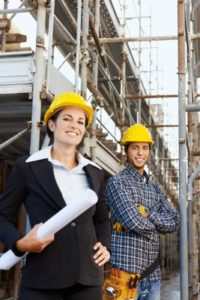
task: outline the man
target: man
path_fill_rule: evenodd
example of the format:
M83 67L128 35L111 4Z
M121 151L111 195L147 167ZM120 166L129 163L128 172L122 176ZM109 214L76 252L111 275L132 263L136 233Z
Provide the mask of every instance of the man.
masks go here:
M111 264L118 270L119 278L134 278L136 273L140 279L137 291L137 300L160 300L160 283L161 273L159 265L159 233L174 232L178 226L178 215L158 186L150 181L144 168L148 162L153 142L150 132L146 127L140 124L135 124L127 129L122 139L122 143L125 148L125 152L127 160L127 166L120 172L108 180L106 191L106 201L111 214L111 219L113 227L111 249ZM128 295L127 299L135 299L134 296L130 297Z

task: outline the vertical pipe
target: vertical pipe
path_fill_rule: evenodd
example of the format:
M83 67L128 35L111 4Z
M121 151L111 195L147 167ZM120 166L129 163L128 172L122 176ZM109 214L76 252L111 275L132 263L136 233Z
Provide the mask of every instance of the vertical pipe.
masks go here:
M121 57L121 71L120 90L120 99L121 97L120 107L121 111L120 112L121 117L120 120L120 125L121 135L122 137L124 133L125 119L125 96L126 78L126 58L125 43L123 40L122 44ZM122 9L123 14L122 19L122 23L121 25L123 29L122 34L123 39L125 36L125 20L126 22L125 13L125 8L126 10L125 4L125 0L123 2L123 11ZM124 162L123 149L122 144L121 146L121 164L125 163Z
M186 179L187 175L186 170L186 122L185 101L186 103L185 94L185 31L185 23L184 4L184 0L179 0L178 3L178 84L179 106L179 200L180 222L180 288L181 300L188 300L188 251L187 228L187 218L186 195Z
M95 28L98 38L99 36L100 19L100 0L95 0ZM93 72L94 77L94 81L95 87L97 87L98 81L98 67L99 57L97 53L97 49L96 49L94 57L95 57Z
M194 225L193 214L193 201L188 201L188 267L189 289L189 299L193 299L193 295L194 289L193 289L197 284L198 280L194 275L194 268L193 270L194 262L195 258L198 257L198 253L194 253L195 241L194 236L196 231L193 230ZM186 0L185 6L186 8L186 22L187 38L188 36L187 43L188 47L187 48L187 58L188 80L188 89L187 93L188 97L188 103L192 103L193 101L192 84L193 80L192 75L192 54L191 39L189 38L191 33L190 30L191 30L190 23L190 0ZM192 117L192 113L190 111L188 114L188 137L192 140L194 134L193 123L194 121ZM192 163L191 148L191 142L189 142L189 147L188 145L189 152L188 157L189 165L193 164ZM194 281L197 280L197 282Z
M192 218L189 219L188 230L188 235L189 243L188 241L189 247L189 262L191 259L191 261L189 265L189 283L194 284L192 281L193 277L193 255L194 251L193 246L193 225ZM192 206L193 194L193 183L196 178L200 172L200 166L199 164L190 176L188 182L187 190L188 212L189 216L193 217L192 216L192 210L193 204ZM189 299L194 299L193 290L192 291L192 286L189 285Z
M152 43L150 39L149 46L149 94L151 94L152 86ZM150 13L150 36L152 36L152 23L151 10ZM150 101L149 102L150 104Z
M50 73L51 67L53 63L52 52L53 54L53 38L54 20L55 2L55 0L51 0L50 7L49 21L48 28L48 53L47 68L46 85L46 92L48 95L49 91L49 87Z
M83 8L82 27L82 49L81 72L81 94L82 94L84 98L86 98L87 92L87 65L89 61L88 44L89 23L89 1L87 0L83 0Z
M82 4L82 0L78 0L77 9L77 24L76 41L76 54L75 71L75 92L78 92L79 84L79 73L80 55L80 46L81 28L81 20Z
M193 288L193 245L193 234L194 236L193 227L193 202L191 201L186 202L188 203L188 283L189 295L189 299L192 300Z
M5 51L6 49L6 30L3 30L2 33L1 47L1 51ZM4 0L4 9L6 10L8 7L8 0ZM3 13L3 18L7 19L5 18L7 18L7 14L5 13Z
M187 34L187 67L188 73L187 71L188 77L188 81L187 79L188 84L187 97L187 104L190 103L190 105L193 101L193 89L192 84L193 80L192 69L192 44L191 46L192 41L190 38L191 31L190 20L190 13L191 15L190 8L190 0L186 0L185 9L186 32ZM188 137L189 141L188 146L188 158L189 166L191 162L192 163L191 149L192 145L191 146L191 141L193 137L194 132L193 127L193 121L194 123L191 112L188 112Z
M45 48L44 44L45 38L45 26L46 10L45 5L46 1L38 1L37 16L37 32L36 43L35 60L36 72L34 76L33 87L33 91L32 114L32 126L31 133L30 152L31 154L35 152L39 149L40 134L40 130L39 125L41 117L41 96L42 86L44 82L45 68Z
M141 43L139 40L138 51L138 61L139 77L139 94L141 94ZM137 103L137 123L141 123L141 99L139 99ZM142 29L141 24L141 0L138 1L139 5L139 38L141 38Z
M96 161L96 106L94 110L94 115L92 125L92 129L91 136L92 140L91 153L91 157L92 161ZM97 49L94 49L94 53L93 58L94 62L93 63L93 76L95 87L96 89L98 85L98 70L99 56L97 52ZM95 0L95 29L98 36L99 36L100 17L100 0Z
M198 226L199 228L198 220L198 216L197 212L198 208L198 205L195 200L193 203L193 223L192 221L193 229L193 266L192 287L191 292L192 290L191 297L188 299L197 300L199 299L199 278L198 274L199 270L198 257Z
M122 108L122 128L124 127L125 117L125 100L126 82L126 56L125 43L124 40L122 44L121 57L121 72L120 89L120 95L122 100L121 102L123 107ZM122 36L124 39L125 35L125 20L126 22L125 13L125 9L126 9L125 5L125 1L124 0L123 9L123 19L122 23L123 31Z

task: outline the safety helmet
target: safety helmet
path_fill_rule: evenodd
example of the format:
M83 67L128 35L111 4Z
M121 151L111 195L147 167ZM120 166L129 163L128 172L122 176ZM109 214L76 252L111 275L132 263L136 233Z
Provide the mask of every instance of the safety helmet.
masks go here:
M66 107L71 106L81 108L86 114L88 122L87 127L92 121L93 113L93 109L91 105L85 101L83 97L80 95L74 92L65 92L67 93L63 93L56 96L50 105L46 112L44 116L44 121L46 125L48 121L52 116L57 111Z
M140 124L134 124L126 130L122 138L122 144L124 145L128 143L135 142L146 142L150 144L153 144L154 142L152 138L151 134L147 128L144 125Z

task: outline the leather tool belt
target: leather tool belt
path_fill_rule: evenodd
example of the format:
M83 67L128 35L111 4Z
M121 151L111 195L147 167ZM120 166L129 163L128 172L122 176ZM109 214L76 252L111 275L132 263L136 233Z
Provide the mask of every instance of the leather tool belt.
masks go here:
M140 276L139 274L131 274L127 272L123 271L118 268L119 269L112 268L111 272L111 276L109 278L105 279L103 287L103 300L109 300L113 299L120 300L136 300L136 298L137 286L139 282Z

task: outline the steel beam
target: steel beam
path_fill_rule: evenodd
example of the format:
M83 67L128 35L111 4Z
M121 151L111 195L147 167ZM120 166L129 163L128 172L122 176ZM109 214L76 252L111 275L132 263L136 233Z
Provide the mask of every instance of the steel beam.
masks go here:
M178 81L179 103L179 162L179 203L180 225L180 242L179 246L180 260L180 300L188 300L188 293L189 295L188 286L188 239L187 216L186 193L187 164L186 147L186 115L185 111L186 97L185 98L186 83L185 49L185 0L177 0L178 10Z
M168 41L177 40L178 38L178 36L171 35L169 36L155 36L137 37L122 37L104 38L100 38L100 42L105 44L106 43L112 44L115 43L133 42L143 42L160 41Z

